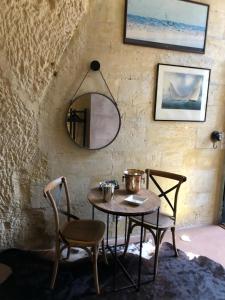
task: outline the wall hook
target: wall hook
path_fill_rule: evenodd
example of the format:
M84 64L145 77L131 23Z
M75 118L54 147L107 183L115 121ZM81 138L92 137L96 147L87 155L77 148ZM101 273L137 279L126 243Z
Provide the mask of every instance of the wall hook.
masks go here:
M95 60L91 62L90 66L91 70L96 71L100 70L100 65L99 61Z
M211 139L213 143L213 148L216 149L217 147L217 143L222 141L223 137L223 132L215 131L214 130L211 134Z

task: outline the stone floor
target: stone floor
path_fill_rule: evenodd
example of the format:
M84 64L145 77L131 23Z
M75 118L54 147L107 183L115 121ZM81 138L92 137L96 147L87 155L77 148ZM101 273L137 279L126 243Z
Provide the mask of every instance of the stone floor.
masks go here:
M176 238L177 248L178 248L186 252L190 252L196 254L206 256L217 262L221 264L225 267L225 229L224 229L217 225L210 225L206 226L188 229L177 230L176 234ZM163 240L171 243L172 241L170 232L167 233ZM186 239L190 238L190 241L185 241L181 238Z

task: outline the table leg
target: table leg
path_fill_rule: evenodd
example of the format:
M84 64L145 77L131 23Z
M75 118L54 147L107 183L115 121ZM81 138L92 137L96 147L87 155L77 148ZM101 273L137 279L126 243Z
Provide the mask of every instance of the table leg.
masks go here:
M141 227L140 242L139 260L138 269L138 276L137 287L137 291L141 290L140 289L141 279L141 275L142 259L142 252L143 236L143 229L144 219L144 215L142 215L141 218Z
M158 208L157 212L157 216L156 231L156 240L155 251L154 266L154 275L153 280L155 280L157 272L158 262L159 245L160 243L160 233L158 229L159 219L159 212L160 208Z
M115 223L115 236L114 251L114 257L115 257L113 269L113 288L115 292L116 288L116 279L117 263L117 237L118 221L118 217L116 214L115 218L116 216Z
M109 246L108 242L109 232L109 212L107 215L107 226L106 239L106 246L108 247Z
M92 206L92 220L94 220L94 206Z
M125 220L125 230L124 241L125 246L127 242L127 218L128 218L126 215Z

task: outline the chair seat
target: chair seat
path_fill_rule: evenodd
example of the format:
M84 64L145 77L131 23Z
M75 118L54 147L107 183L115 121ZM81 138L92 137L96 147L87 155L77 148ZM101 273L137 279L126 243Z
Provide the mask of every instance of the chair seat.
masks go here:
M70 243L75 245L79 245L80 244L85 246L86 244L89 245L94 245L100 242L103 238L105 229L105 225L103 222L96 220L76 220L66 223L66 224L62 231L62 234L65 239L66 240Z
M159 220L158 227L163 229L164 228L169 228L174 226L174 222L171 216L161 213L159 215ZM157 212L154 212L154 213L147 215L144 218L144 223L145 227L148 226L152 227L156 227L157 223ZM135 222L141 223L141 217L132 217L131 219Z

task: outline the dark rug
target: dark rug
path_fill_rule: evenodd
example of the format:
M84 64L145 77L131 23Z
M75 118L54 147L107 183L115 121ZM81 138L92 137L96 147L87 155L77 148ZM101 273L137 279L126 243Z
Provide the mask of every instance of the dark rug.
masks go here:
M23 251L16 249L10 249L0 253L0 262L7 264L12 268L13 273L0 287L0 300L63 300L86 299L111 299L115 300L120 299L168 299L187 300L185 299L198 300L204 299L214 300L225 299L225 270L221 265L203 256L189 260L185 253L179 250L179 257L175 259L172 247L169 243L164 243L160 249L159 265L157 278L155 282L150 282L141 286L141 290L138 292L133 288L117 292L111 292L112 283L113 265L109 258L109 265L105 265L103 261L99 260L99 278L102 291L102 296L96 296L92 271L92 265L89 258L81 259L72 263L62 263L57 277L56 287L54 291L48 289L52 267L52 263L38 254L33 252ZM131 273L136 279L136 267L138 263L138 256L128 253L123 262ZM153 265L153 259L149 260L143 259L142 272L142 280L146 281L150 279ZM122 272L117 270L116 282L118 287L128 284Z

